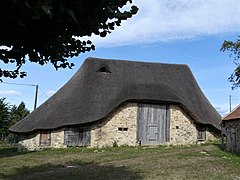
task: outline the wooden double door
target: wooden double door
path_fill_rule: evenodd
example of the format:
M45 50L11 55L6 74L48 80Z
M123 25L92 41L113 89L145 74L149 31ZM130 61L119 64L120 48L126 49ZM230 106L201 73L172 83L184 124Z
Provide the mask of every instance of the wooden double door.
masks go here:
M77 128L66 128L64 136L65 136L64 141L65 141L65 145L70 146L89 146L90 144L90 127L79 127Z
M138 142L142 145L156 145L165 144L170 141L169 140L170 132L169 134L170 128L170 122L168 106L166 105L159 105L143 104L139 104L138 110L138 114L137 127L138 125L137 134Z

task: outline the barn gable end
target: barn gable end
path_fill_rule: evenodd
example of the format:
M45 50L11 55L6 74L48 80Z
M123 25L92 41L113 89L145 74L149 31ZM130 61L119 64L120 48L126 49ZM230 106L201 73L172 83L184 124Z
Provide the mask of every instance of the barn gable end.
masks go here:
M205 141L208 137L208 129L214 129L214 132L220 132L220 123L221 117L206 98L201 90L188 66L184 65L142 62L88 58L84 62L75 75L58 91L50 98L38 108L25 118L10 128L11 132L19 134L25 138L20 144L33 143L35 148L37 143L42 147L90 146L104 146L114 144L141 145L170 144L183 144L194 143L198 140Z
M139 136L138 124L143 120L139 120L138 114L140 109L142 108L144 104L132 103L126 103L121 106L115 110L107 117L94 123L79 127L77 125L75 128L69 127L65 127L50 131L50 144L45 146L40 143L42 131L38 131L33 134L35 135L27 136L25 135L19 143L19 149L24 150L33 150L51 147L56 148L62 148L70 146L80 146L99 147L103 147L117 145L119 146L124 145L132 146L143 145L180 145L195 144L198 142L205 142L210 140L214 140L219 138L219 132L215 128L215 131L210 130L208 126L202 125L205 129L205 139L198 139L198 126L191 117L182 110L183 109L176 105L159 105L145 104L144 106L157 107L167 106L169 115L169 126L166 126L158 131L166 136L165 141L160 141L156 143L151 138L151 132L147 131L144 133L145 139L150 138L149 142L144 144ZM80 130L84 128L82 127L89 127L89 142L86 144L77 140L68 144L66 139L66 135L67 135L70 129ZM145 116L151 115L149 114Z
M237 106L235 109L224 117L223 116L222 123L222 144L224 148L228 151L231 151L240 154L240 106Z

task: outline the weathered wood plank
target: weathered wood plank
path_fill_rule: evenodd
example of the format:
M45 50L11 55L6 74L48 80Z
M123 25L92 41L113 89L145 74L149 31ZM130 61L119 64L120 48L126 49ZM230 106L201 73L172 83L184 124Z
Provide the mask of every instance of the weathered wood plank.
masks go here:
M155 105L143 104L139 104L138 113L138 130L137 134L138 138L138 141L141 141L141 144L145 145L158 144L164 144L169 141L170 121L169 123L170 118L168 116L168 109L166 105Z
M90 127L80 127L78 128L69 128L65 130L64 139L64 143L68 146L86 146L90 145Z

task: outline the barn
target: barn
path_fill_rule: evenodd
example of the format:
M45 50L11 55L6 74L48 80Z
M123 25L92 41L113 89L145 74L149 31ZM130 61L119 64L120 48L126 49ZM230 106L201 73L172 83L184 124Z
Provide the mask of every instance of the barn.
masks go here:
M91 58L87 58L80 68L72 78L58 91L50 98L28 116L16 124L10 127L10 131L20 136L19 149L26 150L34 150L49 147L60 148L58 147L79 146L97 147L112 146L113 144L134 146L141 145L146 145L191 144L213 140L220 137L220 126L221 118L200 89L191 71L187 65L155 63Z
M224 148L228 151L231 151L240 154L240 106L237 106L234 110L225 116L223 117L222 122L222 144Z

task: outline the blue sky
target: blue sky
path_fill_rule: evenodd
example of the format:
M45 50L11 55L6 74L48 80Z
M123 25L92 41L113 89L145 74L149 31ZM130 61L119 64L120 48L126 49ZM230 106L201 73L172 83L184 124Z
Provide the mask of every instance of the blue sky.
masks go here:
M220 52L220 47L224 40L235 40L240 34L240 0L146 0L133 0L133 3L137 5L140 9L138 14L131 19L125 22L111 34L107 38L90 37L96 46L96 50L90 53L83 54L78 57L69 60L75 63L73 70L66 69L56 71L51 65L41 66L34 64L26 63L22 70L28 71L28 76L23 79L3 79L4 82L13 83L34 84L38 84L40 88L38 99L38 106L42 103L68 81L81 65L84 60L89 56L93 57L115 59L168 63L187 64L191 69L199 85L206 96L216 109L223 115L229 111L229 95L232 95L232 106L234 107L240 103L240 89L232 91L231 86L227 79L233 71L235 66L228 53ZM18 104L23 100L26 104L28 109L33 110L35 90L35 86L24 86L0 83L0 97L6 97L6 101L12 104Z

